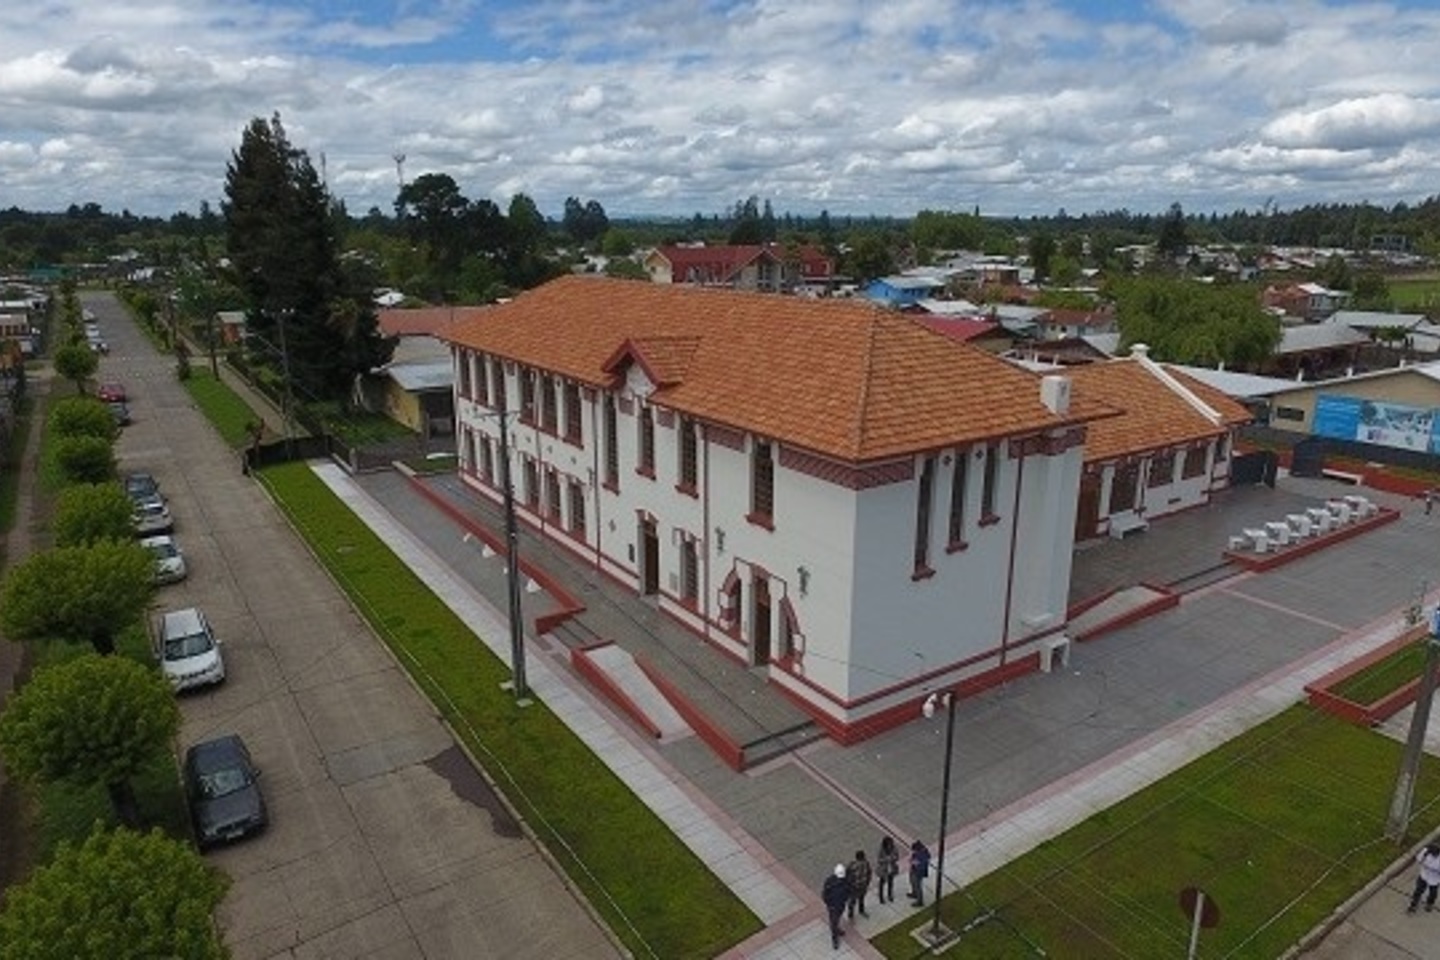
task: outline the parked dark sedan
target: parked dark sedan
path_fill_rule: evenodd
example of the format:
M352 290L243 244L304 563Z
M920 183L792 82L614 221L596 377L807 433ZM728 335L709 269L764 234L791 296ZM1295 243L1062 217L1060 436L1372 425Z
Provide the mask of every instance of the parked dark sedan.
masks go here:
M260 771L254 766L242 738L232 734L193 745L186 753L184 768L185 785L196 839L201 849L240 838L264 829L268 821L268 813L258 782Z

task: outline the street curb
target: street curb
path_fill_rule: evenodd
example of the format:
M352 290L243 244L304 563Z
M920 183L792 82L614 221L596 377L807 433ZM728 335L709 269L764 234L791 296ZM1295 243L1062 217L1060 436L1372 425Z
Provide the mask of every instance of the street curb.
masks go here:
M564 870L555 856L477 758L438 705L416 679L394 650L377 632L369 619L359 608L288 515L275 500L269 488L252 473L251 477L307 552L335 586L353 613L366 624L370 634L425 703L429 705L453 742L462 752L476 772L492 791L567 891L596 924L624 959L635 960L635 956L618 937L609 924Z

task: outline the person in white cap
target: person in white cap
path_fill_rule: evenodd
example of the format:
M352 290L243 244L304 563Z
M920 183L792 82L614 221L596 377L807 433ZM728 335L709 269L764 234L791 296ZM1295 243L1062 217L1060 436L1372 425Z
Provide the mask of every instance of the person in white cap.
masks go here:
M1413 892L1407 909L1407 913L1414 913L1417 909L1422 897L1425 897L1427 911L1433 911L1440 888L1440 846L1433 842L1428 844L1417 854L1416 859L1419 868Z
M843 932L840 926L841 919L849 902L851 893L850 885L844 864L836 864L830 876L826 878L822 890L822 899L827 907L833 949L838 949Z

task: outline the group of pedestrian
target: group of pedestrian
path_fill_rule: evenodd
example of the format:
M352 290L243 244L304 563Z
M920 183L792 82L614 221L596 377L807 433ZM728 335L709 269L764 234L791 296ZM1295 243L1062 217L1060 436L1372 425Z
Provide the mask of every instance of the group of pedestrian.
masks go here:
M844 931L840 923L847 915L853 926L857 910L862 917L868 917L866 899L873 879L876 884L879 903L895 902L894 883L900 869L900 850L893 838L889 835L882 837L873 865L863 850L857 850L849 864L837 863L822 885L822 899L827 909L833 949L838 949ZM917 839L910 846L908 863L911 903L916 906L923 906L923 884L929 873L930 852L923 842Z

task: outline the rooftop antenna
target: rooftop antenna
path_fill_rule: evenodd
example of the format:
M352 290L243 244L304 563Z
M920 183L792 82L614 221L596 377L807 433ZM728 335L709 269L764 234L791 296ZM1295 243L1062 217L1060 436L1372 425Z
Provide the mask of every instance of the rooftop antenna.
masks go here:
M323 151L320 152L320 169L322 184L328 188L328 178L326 153Z
M398 152L392 155L396 165L397 173L398 189L403 190L405 185L404 176L404 165L406 158L406 154L402 152Z

